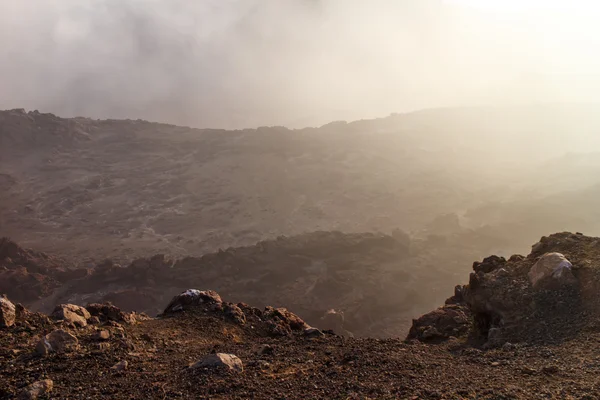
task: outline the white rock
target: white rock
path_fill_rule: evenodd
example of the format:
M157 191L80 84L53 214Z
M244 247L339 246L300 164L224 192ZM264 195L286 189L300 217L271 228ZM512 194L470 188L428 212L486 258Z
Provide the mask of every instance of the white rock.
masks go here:
M547 253L542 256L530 270L528 274L529 280L533 287L537 287L541 282L550 277L557 280L559 282L572 283L575 279L572 273L572 265L563 254L554 252L555 253Z
M218 368L230 371L239 373L243 372L243 364L241 360L236 356L232 354L220 353L216 353L207 356L190 367L194 369L197 368Z

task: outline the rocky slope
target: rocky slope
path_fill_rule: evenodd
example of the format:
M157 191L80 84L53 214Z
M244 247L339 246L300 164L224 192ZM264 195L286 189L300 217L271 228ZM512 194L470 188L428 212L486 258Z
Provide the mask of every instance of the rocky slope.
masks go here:
M233 301L245 301L258 306L274 305L292 308L312 324L320 323L332 308L344 322L344 330L358 336L397 337L407 333L412 319L442 302L455 283L461 280L468 270L469 261L480 256L478 252L484 241L494 241L484 236L459 234L416 239L396 230L392 236L381 234L346 234L339 232L317 232L261 242L255 245L228 249L195 257L172 259L163 255L137 259L122 266L109 258L89 268L81 268L54 257L21 248L13 241L2 239L0 249L0 288L11 298L37 311L50 312L56 303L72 303L82 305L92 302L110 302L127 311L137 311L156 316L173 295L191 286L212 288Z
M346 338L310 327L297 316L284 309L260 308L224 302L217 293L189 290L173 298L160 317L153 319L142 315L124 313L112 306L93 304L84 309L58 307L51 317L26 311L22 306L6 307L7 300L2 300L2 322L11 317L15 321L1 328L0 347L1 351L0 398L57 398L302 398L502 399L595 399L600 382L597 356L600 331L596 321L600 309L596 294L599 280L600 239L565 233L543 238L528 257L491 257L476 263L468 285L462 286L441 310L441 314L459 310L465 317L466 329L444 337L436 344L400 339ZM562 253L571 265L558 276L552 268L546 277L532 281L532 272L549 253ZM493 313L492 318L482 315L482 304L487 304L485 313ZM419 337L426 342L433 337Z
M565 151L580 151L558 126L548 122L558 118L556 110L536 111L536 123L524 124L532 110L526 109L475 109L433 110L364 121L331 123L318 128L291 130L279 126L232 131L188 128L137 120L94 120L86 118L61 118L52 114L16 110L0 111L0 223L3 233L24 245L79 260L101 261L107 254L124 262L158 253L179 257L202 254L223 248L250 245L262 240L320 230L340 230L346 232L389 232L397 228L416 233L441 214L461 214L491 201L536 200L527 195L532 191L541 196L548 192L548 176L558 177L555 168L544 167L543 161L562 156ZM563 225L574 209L560 206L532 223L532 231L523 237L500 231L511 249L527 247L530 240L550 230L577 229ZM560 182L552 178L552 193L574 188L568 183L590 174L587 164L574 163L568 170L561 169ZM462 218L464 226L496 225L496 221ZM533 152L525 150L524 137L537 149ZM585 226L595 230L600 224L594 219ZM537 230L540 220L546 224Z

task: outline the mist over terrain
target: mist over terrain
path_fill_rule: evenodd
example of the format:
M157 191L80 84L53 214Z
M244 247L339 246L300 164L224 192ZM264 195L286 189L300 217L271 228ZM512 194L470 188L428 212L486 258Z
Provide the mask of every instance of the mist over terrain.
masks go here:
M246 128L277 125L292 127L318 126L336 120L355 120L434 107L544 103L597 103L599 56L589 49L599 48L599 36L594 34L599 8L589 2L484 1L398 0L359 1L355 0L211 0L200 1L116 0L4 1L0 1L0 109L26 107L67 117L136 118L206 128ZM582 121L572 129L585 128Z
M231 399L598 399L600 324L600 55L600 2L577 0L0 0L0 399L214 398Z

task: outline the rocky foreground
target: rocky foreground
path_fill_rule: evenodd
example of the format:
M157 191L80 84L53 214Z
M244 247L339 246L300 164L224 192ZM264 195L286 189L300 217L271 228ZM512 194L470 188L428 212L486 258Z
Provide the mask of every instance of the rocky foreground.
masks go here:
M258 309L242 303L227 303L214 291L188 290L173 298L159 317L151 318L143 314L126 313L109 304L90 304L86 307L58 305L50 316L30 312L6 299L0 300L0 398L87 398L141 399L146 398L227 398L304 399L308 398L361 399L397 398L414 399L596 399L600 382L600 331L597 286L600 281L600 239L564 233L543 238L528 257L491 257L475 264L468 285L458 287L445 306L416 320L407 339L361 339L347 338L311 327L296 315L286 310L269 307Z

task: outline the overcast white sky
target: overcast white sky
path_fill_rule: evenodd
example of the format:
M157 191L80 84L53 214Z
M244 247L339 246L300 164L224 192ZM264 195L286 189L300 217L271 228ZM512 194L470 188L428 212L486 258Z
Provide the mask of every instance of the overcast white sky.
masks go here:
M560 102L595 102L600 91L600 54L599 1L471 0L115 0L0 0L0 108L37 109L66 116L81 115L102 118L140 118L204 127L250 127L262 125L316 126L337 119L359 119L430 107L499 103Z

